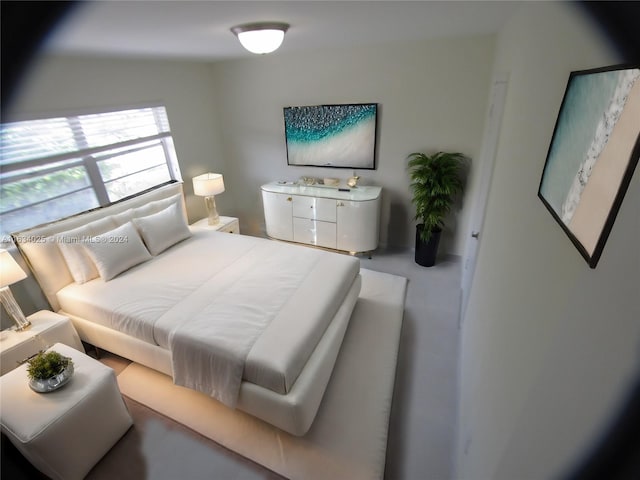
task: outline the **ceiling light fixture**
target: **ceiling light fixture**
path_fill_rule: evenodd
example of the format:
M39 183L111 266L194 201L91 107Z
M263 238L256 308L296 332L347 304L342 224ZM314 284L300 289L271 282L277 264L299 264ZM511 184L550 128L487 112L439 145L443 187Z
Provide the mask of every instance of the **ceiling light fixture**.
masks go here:
M288 30L290 24L278 22L260 22L240 25L231 28L231 30L238 38L243 47L249 51L256 54L265 54L270 53L278 49L283 41L285 32Z

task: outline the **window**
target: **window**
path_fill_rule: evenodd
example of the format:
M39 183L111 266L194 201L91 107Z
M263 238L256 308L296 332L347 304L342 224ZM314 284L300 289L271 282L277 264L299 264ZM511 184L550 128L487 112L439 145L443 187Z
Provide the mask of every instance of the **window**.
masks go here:
M0 125L0 231L3 235L62 218L99 206L104 206L166 182L181 179L166 112L163 105L129 110L8 123Z

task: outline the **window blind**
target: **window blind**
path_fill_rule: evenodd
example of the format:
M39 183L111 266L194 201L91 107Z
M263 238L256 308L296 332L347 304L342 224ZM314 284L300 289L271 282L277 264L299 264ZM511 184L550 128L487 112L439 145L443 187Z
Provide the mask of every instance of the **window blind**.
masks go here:
M4 234L62 218L92 208L105 205L171 180L181 180L167 114L164 105L140 108L7 123L0 125L0 233Z

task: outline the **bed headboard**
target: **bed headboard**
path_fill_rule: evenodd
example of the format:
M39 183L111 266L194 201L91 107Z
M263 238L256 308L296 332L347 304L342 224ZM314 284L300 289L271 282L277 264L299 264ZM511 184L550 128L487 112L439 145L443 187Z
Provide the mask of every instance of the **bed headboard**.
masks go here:
M65 261L55 241L50 238L57 234L82 226L99 219L119 214L137 217L145 216L158 212L175 201L177 196L186 214L182 183L177 182L166 185L127 200L72 216L58 221L12 234L14 241L25 259L53 310L57 312L60 308L56 295L59 290L74 281Z

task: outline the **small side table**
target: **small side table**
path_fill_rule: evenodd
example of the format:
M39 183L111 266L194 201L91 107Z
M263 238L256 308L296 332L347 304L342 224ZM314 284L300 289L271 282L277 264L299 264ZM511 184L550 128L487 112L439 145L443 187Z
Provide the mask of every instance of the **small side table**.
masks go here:
M240 234L239 220L235 217L220 216L220 221L215 225L208 225L208 219L206 218L197 221L190 226L196 230L211 230L235 234Z
M73 359L74 374L69 383L55 391L47 393L35 393L28 385L27 365L23 364L0 378L0 400L2 404L0 415L0 429L32 465L53 480L81 480L127 431L133 422L118 387L114 370L65 344L55 343L52 349Z
M85 352L83 345L71 321L68 317L46 310L41 310L27 317L31 324L29 328L22 331L8 330L2 331L0 335L0 376L16 368L24 360L55 343L63 343L81 352Z

